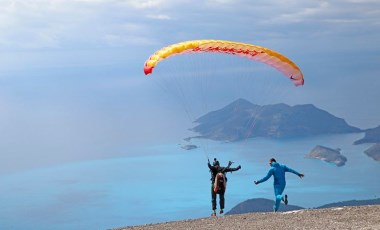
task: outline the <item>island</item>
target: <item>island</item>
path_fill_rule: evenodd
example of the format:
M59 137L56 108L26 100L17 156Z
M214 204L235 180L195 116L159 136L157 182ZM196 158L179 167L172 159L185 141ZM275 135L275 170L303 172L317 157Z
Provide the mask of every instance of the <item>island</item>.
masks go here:
M185 145L181 146L181 148L186 150L190 150L198 148L198 146L191 144L187 145Z
M306 158L315 159L319 159L326 162L335 164L336 166L341 167L339 166L344 166L347 160L347 158L340 153L340 149L334 149L319 145L315 146L310 153L306 155Z
M379 161L380 163L380 143L376 143L378 144L375 144L368 149L363 152L368 155L368 156L372 158L376 161Z
M344 119L335 116L310 104L290 106L283 103L260 106L241 98L220 109L210 112L200 117L193 122L197 125L189 130L198 134L195 138L205 138L218 141L232 142L244 140L248 138L260 137L271 138L288 138L309 136L331 134L356 133L363 132L361 129L348 125Z

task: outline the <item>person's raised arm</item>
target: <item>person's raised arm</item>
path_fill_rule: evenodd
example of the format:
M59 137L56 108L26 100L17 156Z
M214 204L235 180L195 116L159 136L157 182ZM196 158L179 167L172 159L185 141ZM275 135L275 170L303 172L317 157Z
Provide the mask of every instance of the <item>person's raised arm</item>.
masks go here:
M226 167L225 172L230 172L237 171L241 169L241 165L237 166L239 167L233 168L227 168Z
M266 176L263 178L259 180L254 181L254 182L256 185L260 183L264 182L270 178L273 174L273 168L271 168L268 172Z
M285 166L285 170L286 172L290 172L294 174L295 174L301 178L305 177L304 176L304 174L302 173L300 173L293 169L287 166Z
M211 170L215 170L215 166L213 166L211 165L209 159L208 161L208 168Z

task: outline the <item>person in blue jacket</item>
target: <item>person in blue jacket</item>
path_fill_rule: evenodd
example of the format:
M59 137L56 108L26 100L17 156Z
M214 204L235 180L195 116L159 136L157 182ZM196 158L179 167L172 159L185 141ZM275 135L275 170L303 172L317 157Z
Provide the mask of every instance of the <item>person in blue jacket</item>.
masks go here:
M274 180L274 184L275 202L274 207L273 207L275 212L278 211L281 201L283 201L287 206L288 202L288 197L285 193L285 196L282 195L286 185L285 174L286 172L290 172L295 174L301 178L303 178L304 174L298 172L290 168L285 165L277 163L275 159L272 157L269 161L269 163L271 167L266 176L263 178L259 180L254 181L254 182L257 186L258 184L267 181L273 174Z

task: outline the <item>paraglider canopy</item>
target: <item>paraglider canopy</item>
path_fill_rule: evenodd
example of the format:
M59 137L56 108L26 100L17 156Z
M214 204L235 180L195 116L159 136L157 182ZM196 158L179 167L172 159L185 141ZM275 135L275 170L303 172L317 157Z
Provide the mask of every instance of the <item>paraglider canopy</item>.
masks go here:
M153 70L153 67L149 66L144 66L144 71L145 75L151 74Z
M264 63L273 67L284 74L287 77L297 86L304 85L304 78L302 73L297 65L285 56L277 52L267 48L251 44L220 40L194 40L192 41L187 41L174 44L163 48L157 51L152 55L149 58L145 63L144 68L144 73L147 75L152 73L155 66L162 60L171 56L181 54L210 52L213 53L219 53L247 58Z

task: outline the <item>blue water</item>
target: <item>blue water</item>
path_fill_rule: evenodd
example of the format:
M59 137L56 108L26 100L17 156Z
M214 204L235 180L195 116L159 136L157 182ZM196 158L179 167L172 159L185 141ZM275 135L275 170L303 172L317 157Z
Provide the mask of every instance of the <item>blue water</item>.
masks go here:
M242 170L227 175L229 179L226 195L226 210L245 200L253 198L264 198L273 199L272 180L256 186L253 181L266 175L268 168L268 159L272 157L305 174L305 178L301 180L293 174L288 174L286 192L289 196L289 203L310 208L333 202L355 199L372 199L380 196L380 184L377 178L380 174L380 164L362 153L371 145L352 145L353 141L361 138L363 134L349 134L277 141L265 139L257 139L235 143L223 143L201 140L197 144L203 147L190 151L181 149L178 143L134 147L128 150L138 154L127 157L75 163L56 167L46 168L0 177L0 229L47 229L104 229L123 226L178 220L209 216L211 211L210 194L210 176L207 166L207 156L211 159L217 157L222 165L231 160L235 162L234 166L241 164ZM333 148L340 148L348 160L345 166L340 167L318 160L303 157L317 144Z

